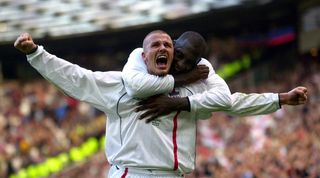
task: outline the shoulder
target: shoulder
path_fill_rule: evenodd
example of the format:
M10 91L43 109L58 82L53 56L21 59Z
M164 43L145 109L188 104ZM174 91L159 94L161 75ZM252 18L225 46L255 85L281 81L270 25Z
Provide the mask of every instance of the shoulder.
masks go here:
M212 66L212 65L207 59L203 58L202 57L198 64L202 64Z
M130 54L130 56L134 56L138 57L142 55L143 51L143 48L137 48L133 50Z

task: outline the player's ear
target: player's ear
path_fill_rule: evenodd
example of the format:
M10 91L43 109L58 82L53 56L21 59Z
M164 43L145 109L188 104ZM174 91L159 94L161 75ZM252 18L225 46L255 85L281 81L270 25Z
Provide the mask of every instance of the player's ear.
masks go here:
M143 51L142 53L142 57L145 62L146 62L146 55Z

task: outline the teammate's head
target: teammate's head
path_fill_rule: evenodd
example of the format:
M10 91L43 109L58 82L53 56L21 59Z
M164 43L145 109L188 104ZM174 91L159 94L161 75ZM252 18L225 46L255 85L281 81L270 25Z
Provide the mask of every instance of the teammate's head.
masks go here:
M173 43L171 37L165 32L160 30L156 30L151 32L145 37L145 38L143 42L143 51L142 55L145 62L147 66L148 71L150 74L162 76L168 74L169 71L172 63L173 57Z
M207 46L205 41L204 39L199 33L191 31L186 31L188 32L183 33L178 39L174 41L174 58L172 66L171 72L174 73L186 72L192 70L197 64L200 60L203 55L205 54Z

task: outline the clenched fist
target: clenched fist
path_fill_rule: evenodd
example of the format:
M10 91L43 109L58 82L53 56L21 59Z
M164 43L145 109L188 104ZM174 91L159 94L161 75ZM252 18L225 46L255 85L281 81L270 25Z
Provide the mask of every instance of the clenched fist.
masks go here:
M299 86L286 93L281 93L279 94L280 100L280 104L283 105L296 105L305 104L307 100L307 88L302 86Z
M22 33L16 40L14 44L14 47L20 51L25 54L30 54L36 51L37 50L37 46L33 41L31 35L27 33Z

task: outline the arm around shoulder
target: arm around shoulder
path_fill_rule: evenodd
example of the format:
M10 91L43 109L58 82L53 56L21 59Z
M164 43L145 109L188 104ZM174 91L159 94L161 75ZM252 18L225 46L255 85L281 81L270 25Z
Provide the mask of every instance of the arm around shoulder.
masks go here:
M124 67L122 72L122 76L127 93L131 96L138 98L146 98L157 94L168 93L173 90L174 84L174 79L172 75L167 75L163 77L152 75L147 73L147 68L142 57L142 48L137 48L130 54L127 62Z

